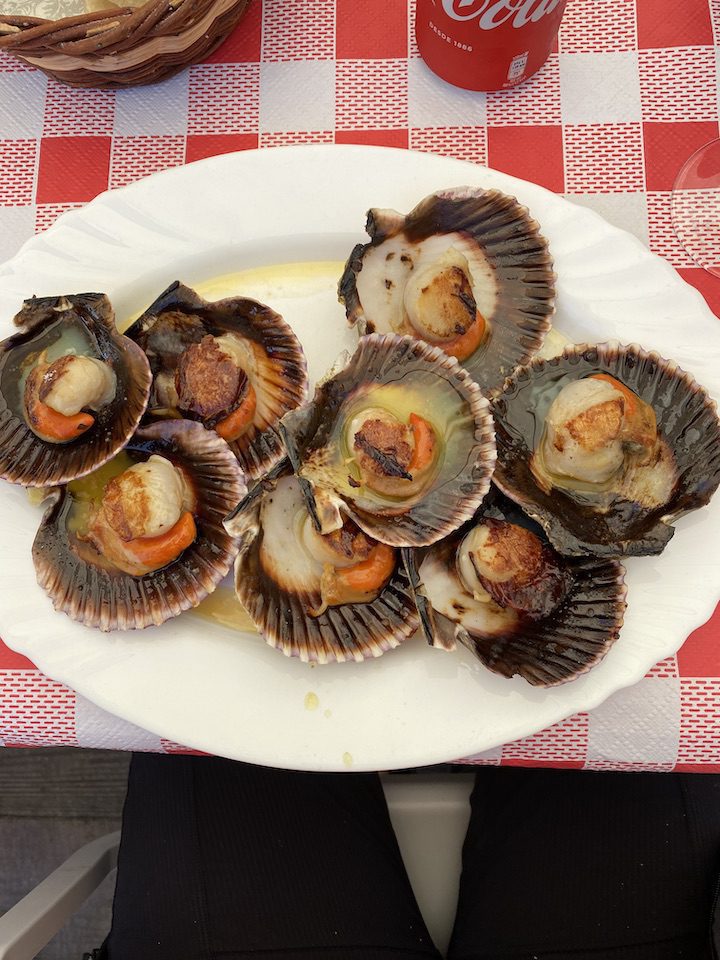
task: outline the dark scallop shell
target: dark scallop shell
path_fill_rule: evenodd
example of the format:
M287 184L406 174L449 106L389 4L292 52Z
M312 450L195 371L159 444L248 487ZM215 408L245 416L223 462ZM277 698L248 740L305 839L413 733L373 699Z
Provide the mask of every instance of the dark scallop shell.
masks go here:
M567 575L569 586L565 599L550 614L539 619L520 617L511 630L483 634L469 631L433 609L429 599L432 592L416 573L421 557L415 556L409 561L415 572L417 594L421 596L422 626L429 643L445 650L454 650L456 639L468 648L487 668L508 678L519 675L533 685L547 687L565 683L585 673L601 661L618 638L623 621L626 604L625 570L618 561L601 558L579 557L558 557L563 573ZM526 517L512 502L493 490L471 522L444 541L423 552L422 556L434 555L434 560L443 566L457 582L458 595L461 599L465 589L455 572L455 553L466 533L481 517L489 517L524 526L546 543L542 529Z
M495 286L494 307L486 320L488 332L478 349L463 361L463 365L484 391L499 386L517 366L528 362L541 348L555 310L555 275L547 241L541 234L538 224L515 198L496 190L461 187L437 192L424 199L406 216L390 210L370 209L366 229L371 239L368 244L358 244L351 253L339 283L339 299L344 303L349 323L359 325L361 333L382 332L410 333L409 329L393 330L365 310L358 293L357 280L367 255L390 239L402 239L409 249L435 235L458 233L478 249L489 266Z
M116 330L111 303L104 294L86 293L67 297L33 298L26 300L14 321L21 330L0 344L0 478L29 487L47 487L67 482L91 472L113 457L126 443L137 427L146 407L152 379L147 359L137 345ZM38 354L54 345L64 335L86 343L88 355L108 362L118 378L115 399L97 412L95 424L82 435L68 443L59 444L45 441L31 431L25 418L22 392L20 388L23 363L33 354Z
M542 526L553 545L563 554L609 556L660 554L674 533L673 521L683 514L707 504L720 483L720 425L715 402L680 366L636 345L624 346L614 343L570 346L559 356L546 360L537 358L512 376L493 399L498 445L498 460L493 479L496 485ZM673 456L677 476L671 493L666 502L651 507L618 494L608 497L553 487L548 493L539 487L530 468L530 458L540 440L548 407L565 382L604 372L620 381L654 409L659 434Z
M93 549L78 540L67 524L73 501L67 487L51 491L50 503L34 541L32 551L38 582L51 598L55 609L84 624L104 631L140 629L150 625L159 625L201 602L228 573L237 552L237 542L224 530L223 519L247 491L242 473L235 458L225 442L199 424L181 419L156 423L139 429L126 447L127 451L142 459L156 453L181 466L186 477L191 478L196 502L194 513L197 530L197 538L176 560L159 570L137 577L109 568L99 560L93 563Z
M305 401L308 389L307 365L302 347L287 323L271 308L252 299L236 297L213 302L206 301L191 289L175 281L155 301L125 332L148 353L154 377L162 370L174 373L181 351L207 334L217 336L227 333L234 334L249 343L258 366L251 380L258 396L258 408L253 428L230 445L247 477L254 480L267 471L285 455L277 429L278 422L283 415ZM173 335L153 338L153 328L161 314L173 314L176 321ZM147 414L158 407L153 392Z
M321 528L318 510L319 498L327 496L341 512L347 513L370 537L395 547L421 547L443 538L472 515L489 488L495 460L493 426L489 406L477 385L459 364L436 347L406 336L372 334L362 338L347 366L317 387L313 401L282 419L281 428L292 465L306 492L309 508ZM363 494L348 476L348 470L339 453L334 452L335 440L358 397L371 407L379 389L390 387L416 399L420 414L436 421L438 435L445 446L444 458L424 495L405 509ZM314 466L329 458L332 462L327 469Z
M351 603L329 607L318 616L309 615L308 609L318 609L320 594L311 587L298 586L294 590L278 582L261 562L261 548L265 534L261 521L261 512L265 498L272 498L278 482L292 474L286 461L280 464L263 480L256 485L248 496L226 520L226 528L239 539L240 547L235 566L235 584L237 596L252 618L266 642L286 655L307 662L326 663L375 658L396 647L417 629L419 622L408 580L398 554L398 564L395 571L376 599L368 603ZM288 540L292 537L292 527L286 533ZM288 552L294 548L288 543Z

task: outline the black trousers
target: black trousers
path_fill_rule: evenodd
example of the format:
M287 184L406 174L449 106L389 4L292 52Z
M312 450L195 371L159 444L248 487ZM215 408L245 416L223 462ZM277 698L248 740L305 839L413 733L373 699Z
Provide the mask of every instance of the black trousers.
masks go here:
M439 958L415 902L391 826L380 783L376 775L329 775L292 773L204 757L135 755L132 762L124 815L112 928L102 955L111 960L423 960ZM620 774L481 767L472 796L472 815L465 844L459 905L449 956L456 960L705 960L718 956L711 936L720 867L720 776L671 774Z

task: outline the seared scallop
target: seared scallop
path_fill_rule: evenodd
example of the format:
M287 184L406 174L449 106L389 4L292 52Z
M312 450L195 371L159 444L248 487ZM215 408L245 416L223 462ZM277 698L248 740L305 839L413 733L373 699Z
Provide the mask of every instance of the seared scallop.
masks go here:
M147 405L151 379L148 361L137 345L116 331L113 310L107 297L101 294L82 294L74 296L28 299L14 320L20 331L0 344L0 477L30 487L47 487L83 476L112 458L125 444L138 425Z
M471 516L488 489L495 459L492 421L487 402L467 372L438 348L409 337L375 334L363 338L347 366L319 386L312 402L285 417L281 425L291 462L302 484L317 528L324 535L340 528L348 516L373 539L399 547L426 545L444 537Z
M452 651L459 640L492 671L508 677L519 675L533 685L550 686L570 681L598 664L618 638L625 611L624 568L616 561L600 558L569 558L560 556L549 544L541 528L528 519L515 504L493 490L468 525L422 553L417 571L410 570L426 637L433 646Z
M369 537L348 517L339 528L327 534L319 533L307 508L299 480L292 475L289 464L280 464L268 479L261 481L225 522L227 530L239 539L239 552L235 567L235 591L267 642L289 656L320 663L378 657L411 635L420 622L398 550Z
M265 473L285 454L277 430L280 418L305 400L308 388L306 360L300 343L284 320L270 307L248 298L236 297L214 302L205 301L194 291L176 281L137 320L126 333L146 351L153 373L153 388L148 411L151 417L168 418L180 417L201 422L229 443L247 477L253 479Z
M543 527L552 543L561 553L613 556L660 553L674 533L674 519L707 503L720 482L720 427L715 404L698 384L675 363L636 346L610 344L570 346L560 356L547 360L537 359L515 373L493 399L498 439L498 461L493 481Z
M464 187L431 194L405 216L393 210L371 209L366 220L370 243L357 245L352 251L339 284L339 295L351 324L357 324L361 333L377 332L410 335L437 346L450 356L456 357L485 391L500 385L516 366L527 362L539 350L550 327L555 297L555 278L547 243L527 209L501 191Z
M138 430L124 450L96 472L50 492L50 503L32 546L38 580L58 610L85 624L105 630L141 628L160 624L201 602L227 574L237 553L237 543L223 528L223 518L247 493L243 475L227 443L197 423L177 420L156 423Z

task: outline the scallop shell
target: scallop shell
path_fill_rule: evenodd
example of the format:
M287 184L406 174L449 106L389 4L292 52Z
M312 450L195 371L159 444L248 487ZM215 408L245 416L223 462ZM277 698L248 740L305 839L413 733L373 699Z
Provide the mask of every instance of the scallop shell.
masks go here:
M111 303L104 294L86 293L67 297L33 298L26 300L14 321L21 330L0 344L0 477L30 487L46 487L68 482L89 473L110 459L122 448L138 426L146 406L151 384L151 375L147 359L137 345L116 330ZM21 388L22 364L26 357L49 348L63 337L72 339L72 348L77 349L79 344L87 344L88 354L109 362L118 378L115 399L97 412L95 424L85 433L68 443L60 444L45 441L31 431L25 418Z
M477 266L473 273L473 290L479 311L486 321L488 332L477 350L463 361L463 365L485 391L502 384L516 366L527 363L541 347L555 309L555 275L546 239L540 233L538 224L515 198L498 191L464 187L437 192L422 200L406 217L392 210L370 209L366 229L372 240L366 244L358 244L351 253L339 283L339 299L344 303L349 323L358 325L361 333L388 332L417 335L405 319L400 325L381 320L376 299L392 305L402 317L402 292L408 273L418 265L433 259L453 245ZM359 275L371 265L379 273L376 293L364 295L369 304L362 304Z
M720 483L720 426L715 401L676 363L635 345L606 344L569 346L561 355L547 360L537 358L514 374L493 399L498 445L498 461L493 479L496 485L542 526L551 542L560 552L569 555L595 554L600 556L659 555L674 534L673 522L681 515L707 504ZM628 387L655 410L659 434L672 455L677 474L671 494L661 505L647 506L620 493L607 497L554 487L547 493L539 487L530 469L530 457L539 440L545 410L564 382L600 372L607 373Z
M267 471L285 455L277 429L278 422L283 415L305 401L308 390L307 365L302 347L287 323L271 308L252 299L238 297L209 302L181 283L175 282L169 286L127 331L127 335L140 344L148 353L154 377L161 368L173 373L181 350L207 333L214 335L229 333L238 335L251 347L254 363L253 371L246 370L257 395L258 404L253 427L230 445L247 477L254 480ZM170 312L188 320L187 329L178 329L177 340L157 346L151 340L152 329L160 315ZM158 404L152 397L148 413L152 416Z
M156 423L139 429L126 448L143 457L156 453L176 462L192 480L197 505L194 514L198 533L194 542L173 563L138 578L109 568L100 562L89 562L87 549L80 555L80 543L67 526L72 498L67 488L57 488L50 493L50 504L43 518L32 548L38 582L51 598L55 609L84 624L104 631L140 629L152 624L158 625L199 603L227 575L237 552L237 542L225 531L222 521L228 512L248 492L236 459L225 442L199 424L181 419Z
M319 529L329 530L341 512L350 516L370 537L395 547L424 546L441 539L471 516L488 490L495 461L493 426L488 404L477 385L457 362L435 347L407 336L373 334L362 338L347 366L317 387L313 401L285 417L280 426L294 470L299 477ZM441 440L444 452L429 487L405 507L400 500L387 500L353 483L337 437L355 413L378 404L397 411L397 403L429 420Z
M481 517L491 517L522 525L546 542L542 529L527 519L515 505L494 490L470 523L446 540L425 551L415 587L426 611L421 621L429 643L446 650L453 650L459 640L490 670L509 678L518 675L534 685L547 687L565 683L588 671L602 660L619 636L626 606L625 570L619 562L602 558L557 558L571 578L571 585L563 602L549 615L539 619L515 617L511 627L504 626L501 611L497 617L488 611L486 631L469 630L431 607L436 590L446 588L462 609L463 602L472 603L472 598L459 578L455 566L456 551L466 533Z
M321 593L299 575L302 558L297 565L298 575L295 584L281 583L282 573L269 568L270 562L261 560L261 548L267 533L262 524L262 511L279 488L284 499L292 504L293 511L306 511L304 499L297 480L286 462L278 465L266 479L257 484L248 496L226 520L226 528L240 540L240 547L235 566L235 584L237 595L268 644L287 655L308 662L326 663L375 658L398 645L415 631L419 622L406 575L399 560L394 575L372 603L352 603L330 607L318 616L312 616L306 611L319 608ZM290 562L299 548L293 537L294 523L290 519L282 528L282 563Z

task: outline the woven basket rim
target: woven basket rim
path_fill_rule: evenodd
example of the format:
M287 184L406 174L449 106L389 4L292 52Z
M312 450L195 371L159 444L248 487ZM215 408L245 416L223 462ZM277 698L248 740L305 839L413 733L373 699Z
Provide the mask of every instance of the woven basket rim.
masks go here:
M137 8L122 7L100 10L54 20L0 14L0 49L70 86L101 89L115 89L154 83L166 79L184 68L207 58L233 30L253 0L146 0Z
M110 22L128 17L137 12L156 5L159 0L147 0L138 6L116 6L111 4L101 10L88 11L78 14L63 16L56 19L3 13L0 8L0 45L6 36L13 36L22 32L25 25L29 28L40 26L54 25L56 30L63 30L73 26L100 24L104 21ZM163 0L164 4L175 9L188 0ZM3 32L3 25L16 27L17 31Z
M230 7L239 8L243 13L251 0L232 0L231 4L216 0L146 0L139 7L111 7L56 19L0 14L0 47L24 57L64 54L83 60L87 55L102 56L104 52L120 53L132 47L137 48L144 40L181 36L200 20L213 12L213 8L219 8L218 17Z
M24 62L71 86L104 89L111 89L158 82L192 64L204 60L228 35L245 13L252 0L148 0L136 8L122 7L89 12L56 20L0 15L0 48Z

